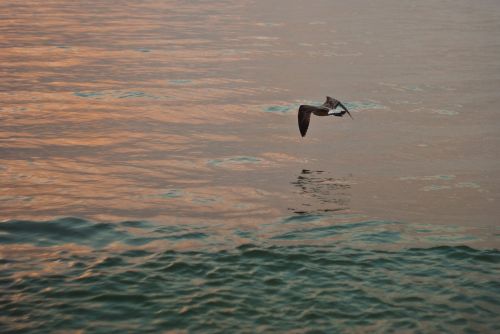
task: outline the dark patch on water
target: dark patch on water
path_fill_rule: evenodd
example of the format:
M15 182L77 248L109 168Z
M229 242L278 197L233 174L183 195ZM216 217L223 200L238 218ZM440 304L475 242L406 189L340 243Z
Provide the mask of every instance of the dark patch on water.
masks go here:
M116 97L121 98L134 98L147 97L151 97L146 94L147 93L136 91L131 91L127 92L122 92Z
M160 195L161 197L166 198L178 198L183 196L183 191L178 189L172 189Z
M320 220L326 216L319 214L310 214L303 212L302 212L297 215L291 216L285 218L281 221L286 224L293 223L304 223L316 221Z
M73 94L79 97L88 98L98 98L103 96L104 94L103 92L89 91L87 92L76 92Z

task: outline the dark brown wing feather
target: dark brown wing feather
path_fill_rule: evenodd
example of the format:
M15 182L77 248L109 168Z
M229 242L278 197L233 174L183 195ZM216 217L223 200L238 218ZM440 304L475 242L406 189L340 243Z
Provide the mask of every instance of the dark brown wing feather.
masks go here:
M298 116L298 124L300 132L303 138L305 136L309 126L310 121L310 117L313 110L313 109L317 107L302 105L299 107Z
M326 100L322 106L325 107L332 109L335 109L340 103L341 102L337 100L328 96L327 95Z
M335 114L335 116L343 116L346 112L352 119L353 117L352 116L346 107L339 101L335 99L328 96L327 95L325 103L321 106L326 107L331 109L335 109L339 106L344 110L339 113L340 114Z

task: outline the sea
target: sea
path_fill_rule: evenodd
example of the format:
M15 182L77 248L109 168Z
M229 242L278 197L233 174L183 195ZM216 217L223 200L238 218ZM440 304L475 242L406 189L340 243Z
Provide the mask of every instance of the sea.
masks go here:
M24 1L0 1L0 333L500 333L500 3L496 0L148 0ZM300 104L322 105L327 95L339 99L354 117L312 117L307 135L302 138L297 125L297 111Z

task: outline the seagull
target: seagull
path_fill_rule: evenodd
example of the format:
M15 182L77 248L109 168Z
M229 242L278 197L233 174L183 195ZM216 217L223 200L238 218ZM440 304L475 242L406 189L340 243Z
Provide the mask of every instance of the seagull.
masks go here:
M305 136L309 126L311 113L317 116L335 116L342 117L346 112L352 119L352 116L345 106L339 101L331 97L327 96L324 104L320 106L300 105L298 112L298 124L302 137ZM333 112L339 105L343 110L339 112Z

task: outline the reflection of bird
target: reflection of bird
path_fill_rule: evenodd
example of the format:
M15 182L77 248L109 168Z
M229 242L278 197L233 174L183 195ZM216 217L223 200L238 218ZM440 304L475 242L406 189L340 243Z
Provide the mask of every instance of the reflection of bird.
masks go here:
M324 104L320 106L300 105L298 113L298 123L301 134L303 138L306 134L309 125L311 113L317 116L335 116L342 117L346 112L352 119L351 115L345 106L339 101L328 96L327 96ZM343 110L339 112L333 112L339 105Z
M290 208L288 209L298 214L321 214L325 213L345 210L349 208L351 186L349 180L345 178L337 178L331 177L327 171L318 171L303 169L295 182L290 182L300 190L296 193L300 195L300 200L297 204L301 203L300 207Z

